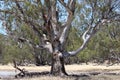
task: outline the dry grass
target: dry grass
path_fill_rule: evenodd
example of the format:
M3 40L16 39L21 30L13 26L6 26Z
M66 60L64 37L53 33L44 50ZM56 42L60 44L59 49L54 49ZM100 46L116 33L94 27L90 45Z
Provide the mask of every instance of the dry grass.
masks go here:
M45 71L49 71L50 70L50 66L19 66L19 68L23 69L23 68L29 71L42 71L40 72ZM4 66L0 66L0 72L2 69L2 71L6 70L7 71L14 71L16 69L11 65L2 65Z
M109 67L105 65L101 65L91 64L88 65L84 64L81 65L75 64L73 65L67 65L65 66L66 70L67 71L71 71L69 72L74 71L84 71L97 70L120 70L120 65L116 65L110 66ZM19 66L21 69L24 68L29 71L41 71L39 72L46 71L50 71L50 66L37 66L33 65L31 66ZM13 66L11 65L0 65L0 70L5 71L3 70L7 70L10 71L15 70Z
M47 76L35 77L29 78L15 79L14 80L120 80L120 76L113 75L115 76L109 75L100 75L96 76L84 77L61 77ZM9 80L10 80L10 79L6 79ZM12 80L14 79L11 79Z
M38 77L28 78L16 79L14 80L74 80L74 78L64 77L63 78L61 77L49 76L40 76L42 77Z
M120 65L116 65L107 67L108 66L103 65L99 65L91 64L87 65L85 64L79 65L76 64L72 65L66 65L65 68L66 66L66 71L70 74L77 74L89 72L97 72L95 71L102 72L106 71L109 72L107 71L114 72L120 72ZM120 80L120 75L97 75L93 76L94 75L87 77L60 77L56 76L58 77L52 76L42 76L29 78L15 79L16 80ZM28 71L35 71L37 72L50 71L50 66L35 66L33 65L28 67L24 66L19 66L20 68L24 68ZM15 70L12 65L6 65L2 66L1 64L0 69L0 71L5 71L3 70L8 71L15 71ZM12 79L6 79L9 80L14 80Z

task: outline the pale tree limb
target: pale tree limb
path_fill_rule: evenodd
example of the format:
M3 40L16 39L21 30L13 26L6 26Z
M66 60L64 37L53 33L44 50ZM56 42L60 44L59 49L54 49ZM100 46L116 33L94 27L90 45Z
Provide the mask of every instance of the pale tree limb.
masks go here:
M54 34L54 38L58 37L58 33L57 26L58 28L57 24L57 20L58 22L56 12L57 11L56 6L56 0L51 0L51 16L52 20L51 21Z
M89 41L96 32L99 32L97 31L101 29L97 29L98 26L103 26L106 22L107 24L107 20L105 19L101 19L103 20L98 21L95 26L90 25L88 29L86 30L82 36L83 42L82 44L77 50L68 52L64 52L63 56L65 57L72 56L76 55L77 54L83 50L85 48Z
M61 4L65 7L68 12L68 15L66 23L64 26L65 26L62 33L61 34L60 38L59 39L59 40L60 41L62 48L63 46L66 41L68 34L70 30L71 24L73 20L74 12L73 10L75 9L75 2L76 1L72 0L69 2L71 5L69 5L69 7L61 0L59 0ZM70 8L71 6L72 8L73 9Z
M89 29L85 31L82 37L83 41L83 43L76 51L66 52L63 54L64 57L73 56L77 54L85 48L90 39L92 35L93 34L88 34L89 30Z

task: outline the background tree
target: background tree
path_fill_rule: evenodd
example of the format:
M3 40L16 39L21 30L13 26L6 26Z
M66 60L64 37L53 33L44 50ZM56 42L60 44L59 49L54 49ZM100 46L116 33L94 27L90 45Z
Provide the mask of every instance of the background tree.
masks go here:
M76 55L84 49L92 36L105 25L111 22L115 21L119 21L120 14L117 13L120 11L120 4L119 0L85 0L78 1L72 0L65 1L63 0L35 0L25 1L12 0L8 1L4 1L3 4L5 7L1 10L0 11L2 12L1 15L5 21L5 26L8 34L15 39L16 37L16 41L24 42L25 41L29 43L33 48L44 48L50 52L52 56L51 73L51 74L58 75L67 75L67 74L64 67L64 58ZM80 36L83 40L80 47L76 48L76 50L72 51L68 51L66 48L67 44L66 44L68 36L73 25L75 26L75 21L79 21L80 23L79 27L78 28L81 32L79 38ZM11 32L17 30L22 32L21 29L22 25L26 25L26 27L33 31L35 35L32 39L30 38L25 37L24 32L23 35L17 36ZM35 36L39 39L37 44L33 39L35 39ZM77 18L80 17L80 19ZM75 20L74 22L72 21Z

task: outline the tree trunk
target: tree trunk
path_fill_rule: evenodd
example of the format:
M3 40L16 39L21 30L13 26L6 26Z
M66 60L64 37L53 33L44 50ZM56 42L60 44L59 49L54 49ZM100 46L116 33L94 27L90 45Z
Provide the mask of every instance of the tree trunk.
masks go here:
M64 62L64 58L62 57L57 53L53 53L52 58L51 72L51 74L57 76L57 75L62 76L67 75L66 70L65 72Z
M40 66L41 64L40 60L38 56L35 56L35 62L36 66Z

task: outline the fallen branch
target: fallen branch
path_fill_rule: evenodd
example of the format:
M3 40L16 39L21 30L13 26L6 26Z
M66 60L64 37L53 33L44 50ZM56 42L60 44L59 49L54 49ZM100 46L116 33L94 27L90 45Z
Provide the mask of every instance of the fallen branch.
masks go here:
M29 71L27 71L23 68L24 69L20 69L17 65L15 60L13 60L14 68L20 71L21 72L15 75L16 79L19 75L19 77L24 77L26 73L27 72Z
M25 68L21 69L17 66L15 59L14 61L13 59L14 68L20 71L21 72L17 74L16 73L15 78L19 78L20 76L20 78L25 77L31 77L35 76L46 75L50 73L46 71L44 72L29 72L24 69Z

